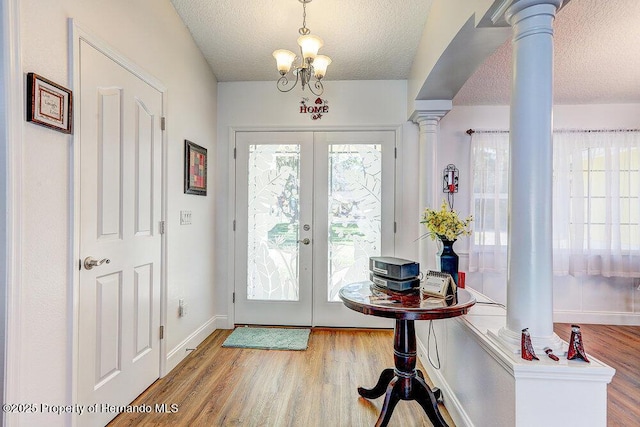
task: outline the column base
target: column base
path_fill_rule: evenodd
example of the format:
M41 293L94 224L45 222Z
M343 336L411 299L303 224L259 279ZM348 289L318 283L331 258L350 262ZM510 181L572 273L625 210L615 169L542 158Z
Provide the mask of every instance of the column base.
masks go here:
M521 334L510 330L503 326L500 330L487 329L487 337L502 350L509 354L521 354ZM558 337L554 332L551 336L540 337L531 335L531 339L534 350L539 357L545 354L544 349L548 347L552 349L555 354L562 354L566 349L567 344Z

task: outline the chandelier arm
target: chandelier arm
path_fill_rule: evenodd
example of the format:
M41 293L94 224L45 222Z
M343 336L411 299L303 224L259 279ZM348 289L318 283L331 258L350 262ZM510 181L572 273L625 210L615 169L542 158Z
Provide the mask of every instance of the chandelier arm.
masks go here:
M298 73L296 73L296 79L295 81L290 88L286 89L287 85L289 84L289 80L287 79L286 75L282 76L277 82L277 87L279 91L284 92L288 92L290 91L297 86L298 80Z
M313 85L309 84L308 86L310 91L315 95L317 96L321 96L324 90L323 86L320 80L316 80ZM314 89L315 86L315 88L318 92L317 93Z

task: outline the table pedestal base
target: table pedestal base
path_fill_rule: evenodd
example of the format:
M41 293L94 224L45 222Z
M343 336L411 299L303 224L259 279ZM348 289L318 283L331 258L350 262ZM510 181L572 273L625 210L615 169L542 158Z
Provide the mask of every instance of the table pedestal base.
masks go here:
M368 399L378 398L386 392L384 403L379 417L376 423L376 427L382 427L387 425L395 407L400 400L415 400L421 405L434 426L441 427L448 427L438 408L437 403L441 393L439 389L431 390L424 380L424 376L421 371L415 369L417 356L416 347L415 326L413 320L397 319L394 332L394 357L395 367L383 370L377 383L372 389L358 388L358 394Z

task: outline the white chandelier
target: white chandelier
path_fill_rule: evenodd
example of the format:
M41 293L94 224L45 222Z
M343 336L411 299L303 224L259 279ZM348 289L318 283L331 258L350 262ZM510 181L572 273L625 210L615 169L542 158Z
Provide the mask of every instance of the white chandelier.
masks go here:
M297 57L295 53L285 49L279 49L273 52L273 55L276 60L278 70L281 76L277 83L278 89L282 92L290 92L301 80L302 90L308 85L310 90L314 95L318 96L322 94L324 89L321 80L325 76L327 67L332 62L330 58L326 56L317 54L319 49L323 46L323 42L321 38L310 34L310 30L306 26L306 4L313 0L299 0L303 5L303 25L298 31L300 35L297 42L300 47L302 58L299 64L293 65L293 73L296 78L294 83L289 86L289 81L287 75ZM317 80L310 85L312 76Z

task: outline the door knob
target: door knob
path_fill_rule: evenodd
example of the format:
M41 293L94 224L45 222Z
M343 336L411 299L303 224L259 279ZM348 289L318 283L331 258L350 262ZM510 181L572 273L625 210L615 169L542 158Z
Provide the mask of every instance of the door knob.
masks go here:
M105 263L108 264L110 263L110 259L105 258L100 260L99 261L89 256L85 258L83 263L86 270L90 270Z
M298 242L305 244L303 245L308 245L310 244L310 240L309 238L305 238L301 240L298 240Z

